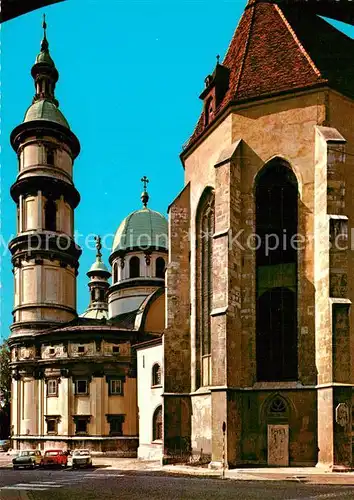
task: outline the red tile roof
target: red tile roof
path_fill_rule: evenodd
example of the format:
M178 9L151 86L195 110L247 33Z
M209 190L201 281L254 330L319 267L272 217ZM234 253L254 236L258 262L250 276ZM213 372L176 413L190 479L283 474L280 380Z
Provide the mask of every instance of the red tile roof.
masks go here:
M354 96L354 41L334 28L314 13L308 13L293 5L280 6L273 3L251 0L247 6L234 35L222 64L230 69L229 88L215 113L215 119L231 102L241 102L258 98L263 98L285 92L290 92L323 84L327 84L342 91L350 96ZM204 130L205 117L203 112L187 147L193 143Z

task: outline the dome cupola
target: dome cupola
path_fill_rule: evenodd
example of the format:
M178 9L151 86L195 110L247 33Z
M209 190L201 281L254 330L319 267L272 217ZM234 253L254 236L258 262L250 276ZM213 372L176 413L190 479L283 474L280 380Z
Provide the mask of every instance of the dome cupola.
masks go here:
M121 223L116 232L109 261L112 266L112 274L113 278L109 293L109 312L111 318L119 314L138 309L145 297L151 293L159 287L164 286L164 278L168 249L168 222L164 215L148 207L149 197L147 189L148 180L145 175L141 180L143 184L143 191L141 195L142 207L128 215Z

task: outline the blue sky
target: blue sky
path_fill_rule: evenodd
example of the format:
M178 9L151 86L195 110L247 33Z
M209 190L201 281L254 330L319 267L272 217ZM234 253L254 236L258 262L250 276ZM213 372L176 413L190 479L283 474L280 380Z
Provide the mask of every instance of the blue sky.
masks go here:
M34 88L30 70L39 49L42 36L42 13L46 12L51 55L60 73L56 93L61 109L81 143L82 151L74 166L74 181L81 195L81 203L76 211L75 228L82 234L114 234L122 219L130 212L140 207L141 177L146 174L149 178L150 207L165 214L169 204L183 186L183 170L179 158L182 146L192 132L198 118L202 104L198 97L204 86L204 78L213 70L218 52L223 57L245 5L245 0L207 1L68 0L11 20L2 26L2 60L1 83L2 88L1 135L1 255L1 336L7 338L12 317L13 278L9 252L4 253L4 245L15 231L15 203L10 199L9 189L17 174L16 156L9 144L9 136L13 128L21 122L34 94ZM78 280L78 312L83 312L89 301L86 272L94 259L94 251L83 247ZM340 23L334 23L353 37L354 29ZM110 250L104 250L106 264Z

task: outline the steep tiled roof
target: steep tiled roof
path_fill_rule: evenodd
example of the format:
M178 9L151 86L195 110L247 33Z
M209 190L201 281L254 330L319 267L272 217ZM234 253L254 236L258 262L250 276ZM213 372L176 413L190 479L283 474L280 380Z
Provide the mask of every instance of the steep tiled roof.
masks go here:
M232 102L241 102L259 98L263 98L281 93L313 87L322 84L328 84L348 95L354 96L354 41L334 28L320 17L288 3L283 6L268 2L250 0L239 23L222 64L230 70L229 88L215 113L215 118ZM203 112L188 145L192 143L200 135L204 128L205 118Z

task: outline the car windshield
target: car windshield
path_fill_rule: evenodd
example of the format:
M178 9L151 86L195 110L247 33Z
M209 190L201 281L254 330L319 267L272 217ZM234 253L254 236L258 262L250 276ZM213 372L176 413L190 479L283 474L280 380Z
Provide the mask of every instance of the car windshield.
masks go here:
M55 456L59 455L59 452L57 451L49 451L45 452L45 455L48 456Z
M89 450L83 449L81 450L76 450L73 452L73 456L79 456L88 455L90 454Z
M33 451L20 451L19 456L34 456L35 454L35 452Z

